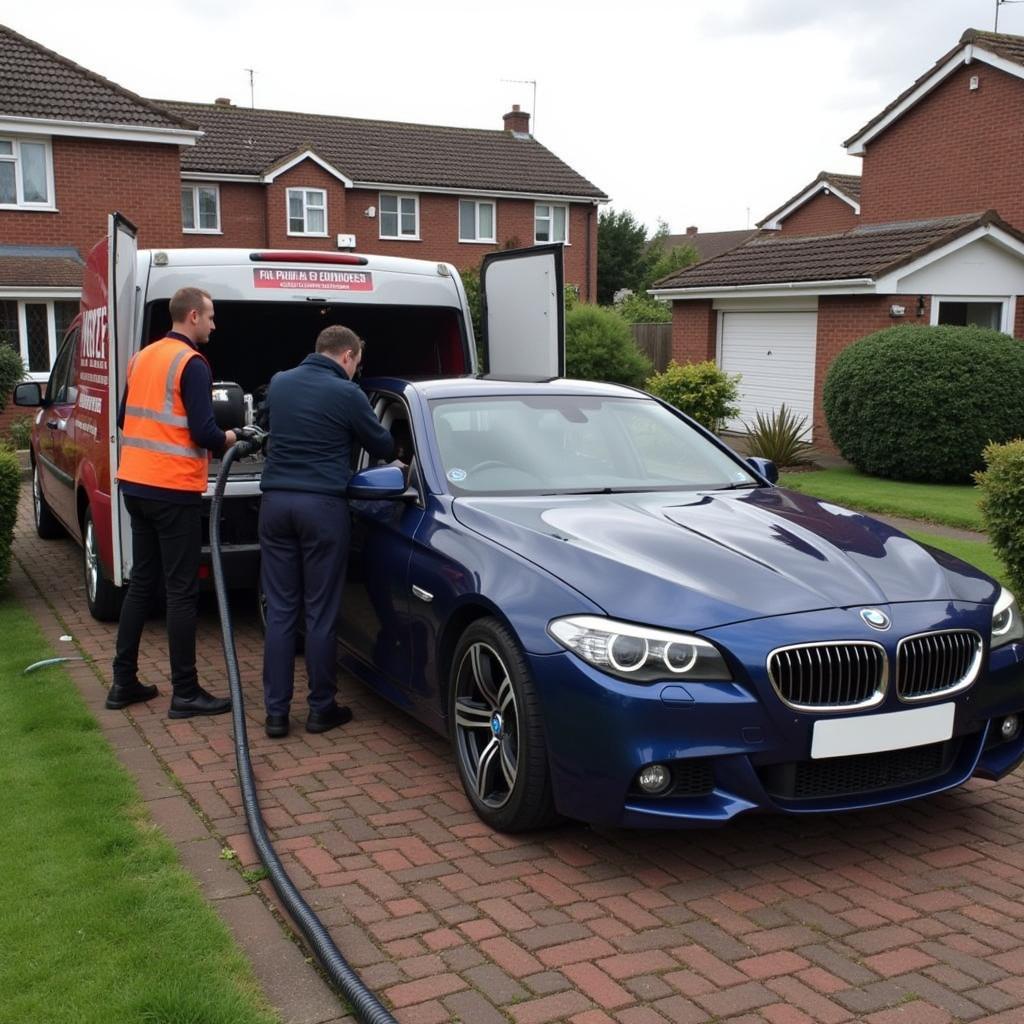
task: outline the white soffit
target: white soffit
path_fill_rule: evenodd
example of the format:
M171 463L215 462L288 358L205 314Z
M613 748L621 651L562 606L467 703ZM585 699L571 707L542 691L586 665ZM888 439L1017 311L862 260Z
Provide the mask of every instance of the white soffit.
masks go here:
M817 182L767 221L760 223L763 230L779 230L784 219L819 193L827 191L851 207L858 216L860 212L860 204L848 196L826 180Z
M306 150L289 159L283 163L276 166L262 176L263 183L271 183L281 175L307 159L315 163L343 183L346 188L351 188L354 182L310 149Z
M958 294L1003 296L1009 294L1024 294L1024 253L1016 249L1008 248L990 236L984 235L955 250L945 254L926 265L902 274L890 275L899 279L894 291L928 294Z

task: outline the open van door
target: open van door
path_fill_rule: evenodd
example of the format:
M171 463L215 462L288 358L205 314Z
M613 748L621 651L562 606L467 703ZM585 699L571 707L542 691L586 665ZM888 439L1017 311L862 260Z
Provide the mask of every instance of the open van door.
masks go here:
M137 299L136 282L137 250L137 228L119 213L112 213L108 221L108 274L109 373L108 377L109 459L111 484L112 568L114 586L123 586L131 572L130 521L115 479L119 460L119 434L117 422L121 396L125 388L127 365L133 346Z
M544 379L565 376L565 352L563 244L551 244L491 253L484 257L480 273L482 302L481 314L483 341L489 375L504 378L535 378Z

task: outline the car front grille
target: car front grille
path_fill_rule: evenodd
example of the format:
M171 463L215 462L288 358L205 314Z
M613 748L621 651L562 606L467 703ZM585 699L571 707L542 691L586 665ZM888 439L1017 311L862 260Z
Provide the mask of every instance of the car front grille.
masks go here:
M974 681L980 668L983 645L980 634L969 630L947 630L913 636L900 641L897 651L896 680L897 694L901 700L912 701L924 699L966 688Z
M759 775L766 790L772 797L784 800L805 800L865 794L921 783L948 773L962 744L962 737L948 741L900 750L769 766L759 770Z
M885 651L879 644L870 642L839 642L800 645L780 648L770 653L767 664L768 674L773 687L783 703L798 709L847 709L872 706L883 698L888 676L888 662Z

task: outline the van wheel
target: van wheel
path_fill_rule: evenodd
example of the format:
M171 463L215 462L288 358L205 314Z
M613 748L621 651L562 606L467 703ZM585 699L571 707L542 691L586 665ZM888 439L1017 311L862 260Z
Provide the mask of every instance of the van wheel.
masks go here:
M43 539L55 539L65 535L66 531L51 510L42 492L40 476L38 465L33 461L32 468L32 491L34 519L37 535Z
M83 520L83 561L85 588L89 611L95 619L105 622L117 621L123 596L123 588L118 588L104 576L99 558L96 531L91 511L87 506Z
M525 657L512 633L495 618L483 618L470 625L459 640L453 660L449 691L449 721L453 750L463 787L478 816L495 830L512 833L540 828L556 821L540 705Z

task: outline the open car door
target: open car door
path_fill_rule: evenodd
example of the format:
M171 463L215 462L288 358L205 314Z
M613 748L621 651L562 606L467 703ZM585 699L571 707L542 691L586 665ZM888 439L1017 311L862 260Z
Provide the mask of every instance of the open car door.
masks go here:
M482 320L483 347L486 354L488 375L501 378L527 378L548 379L565 375L565 352L563 244L551 244L491 253L484 257L481 268Z
M118 465L120 444L117 422L120 400L126 385L127 364L132 350L137 304L136 277L137 255L137 228L119 213L112 213L108 221L108 284L109 372L108 376L109 458L111 486L112 566L114 586L125 585L131 570L130 521L115 479Z

